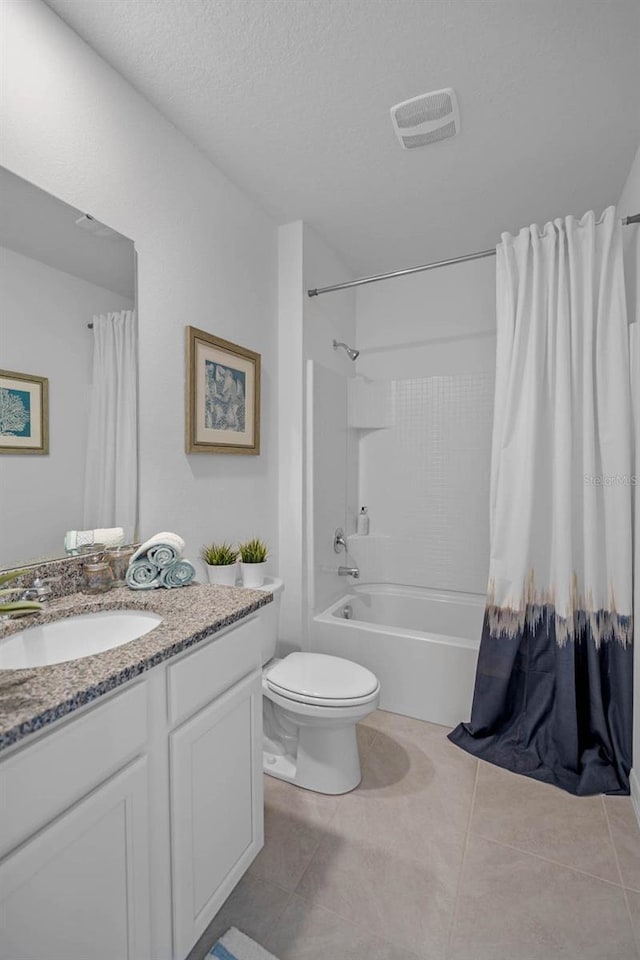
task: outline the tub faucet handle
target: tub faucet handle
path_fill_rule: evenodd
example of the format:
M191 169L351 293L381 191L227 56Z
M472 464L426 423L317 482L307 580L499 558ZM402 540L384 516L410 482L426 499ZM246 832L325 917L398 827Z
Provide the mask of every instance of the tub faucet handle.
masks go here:
M334 536L333 545L335 553L339 553L343 548L346 552L346 541L343 529L339 527L335 531Z

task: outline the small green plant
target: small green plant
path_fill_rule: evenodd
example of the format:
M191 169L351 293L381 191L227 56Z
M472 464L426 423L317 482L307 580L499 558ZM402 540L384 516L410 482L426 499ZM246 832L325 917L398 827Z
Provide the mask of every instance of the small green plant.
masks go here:
M216 566L226 566L236 563L238 552L231 544L224 542L219 544L215 543L203 546L200 553L200 557L207 565Z
M255 538L239 544L239 551L242 562L247 563L261 563L266 561L268 557L268 547L262 540Z
M14 617L22 616L32 612L39 612L42 608L42 604L36 601L25 600L9 601L3 601L2 597L22 592L24 588L20 586L8 587L4 585L16 579L26 572L26 570L18 570L0 575L0 592L0 616L7 615Z

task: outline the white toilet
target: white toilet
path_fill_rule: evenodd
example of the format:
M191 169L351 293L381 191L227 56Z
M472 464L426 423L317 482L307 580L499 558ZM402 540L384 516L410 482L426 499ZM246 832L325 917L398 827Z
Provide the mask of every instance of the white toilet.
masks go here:
M284 585L281 579L268 578L262 589L274 593L273 603L260 610L264 626L262 645L263 678L264 772L307 789L326 794L343 794L353 789L360 783L361 775L355 725L375 709L379 703L380 683L372 672L352 661L316 653L294 652L280 660L275 658L280 600Z

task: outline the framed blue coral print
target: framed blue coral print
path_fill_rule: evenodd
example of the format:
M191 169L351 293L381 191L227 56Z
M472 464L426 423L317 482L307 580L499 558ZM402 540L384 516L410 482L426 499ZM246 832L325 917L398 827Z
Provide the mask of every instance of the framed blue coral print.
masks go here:
M188 326L186 332L187 369L186 424L186 452L193 453L260 454L260 354L198 329Z
M49 454L49 438L48 379L43 377L4 370L0 370L0 454Z

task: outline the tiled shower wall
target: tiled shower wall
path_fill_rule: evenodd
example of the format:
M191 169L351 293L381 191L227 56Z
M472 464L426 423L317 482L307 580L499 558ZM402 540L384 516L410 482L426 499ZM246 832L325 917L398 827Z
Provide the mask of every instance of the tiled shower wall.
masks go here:
M360 568L363 579L482 594L486 592L489 555L489 482L495 363L495 262L490 258L370 285L358 289L356 311L357 374L364 379L349 407L359 448L359 502L368 506L371 517L371 536L350 539L350 555Z
M361 433L359 465L359 491L371 514L371 537L351 539L350 549L367 580L394 582L440 589L485 593L487 579L489 531L489 477L494 378L490 372L391 380L390 388L395 425Z

